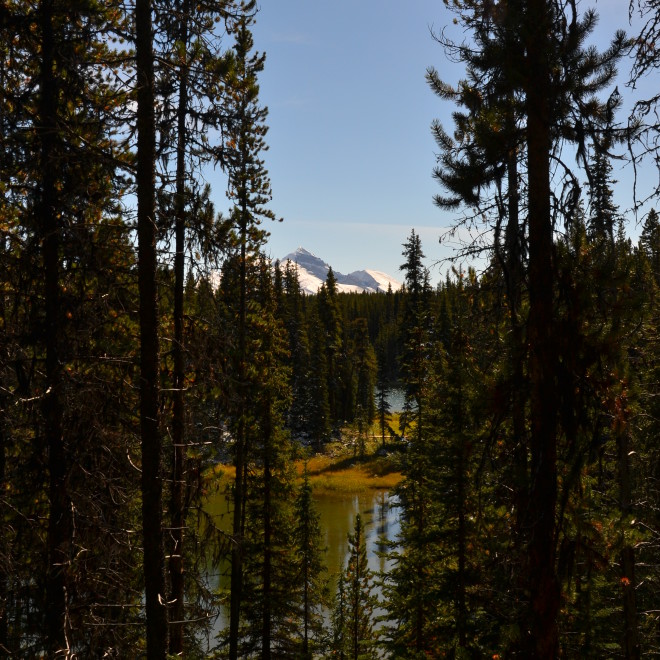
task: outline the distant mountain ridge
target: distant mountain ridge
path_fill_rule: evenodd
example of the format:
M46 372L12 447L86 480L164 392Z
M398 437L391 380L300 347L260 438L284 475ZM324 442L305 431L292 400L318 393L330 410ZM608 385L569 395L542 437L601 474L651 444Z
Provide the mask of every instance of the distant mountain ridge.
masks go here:
M325 282L330 265L312 253L300 246L296 251L285 256L282 260L282 267L286 266L287 261L293 263L297 269L301 288L306 294L316 294L321 285ZM393 292L401 288L402 284L394 278L387 274L380 271L370 270L359 270L346 275L341 274L333 269L334 274L337 281L337 289L341 292L387 292L389 285Z

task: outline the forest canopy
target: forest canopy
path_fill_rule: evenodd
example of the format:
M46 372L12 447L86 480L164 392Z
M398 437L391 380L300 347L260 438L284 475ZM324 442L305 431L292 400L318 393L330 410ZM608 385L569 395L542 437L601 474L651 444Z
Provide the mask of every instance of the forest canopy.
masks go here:
M660 653L659 399L660 223L652 194L642 212L633 191L622 210L614 194L613 161L633 170L657 167L657 95L650 93L624 117L622 96L656 70L660 8L656 0L632 0L628 11L641 19L642 31L631 38L618 31L601 51L590 43L598 14L571 0L446 0L467 41L456 43L437 33L439 66L426 71L429 88L454 109L450 126L435 121L437 205L456 214L456 223L481 223L490 242L467 249L482 256L483 267L450 268L434 287L418 232L401 238L402 290L378 294L340 294L332 269L316 295L303 295L295 267L268 259L265 244L275 213L266 161L268 117L258 84L267 60L252 35L259 8L253 0L5 1L0 8L0 427L0 654L10 657L473 658L638 657ZM392 495L400 508L401 534L382 551L387 569L376 575L368 564L364 519L357 515L336 585L327 578L322 536L307 467L298 475L295 465L348 435L355 439L353 462L376 450L403 475ZM205 504L221 469L231 512L230 530L219 526ZM213 166L226 176L228 211L218 213L201 172ZM461 63L465 77L455 86L443 80L443 57ZM639 211L642 231L636 243L625 232ZM389 394L403 391L404 407L393 415ZM209 567L226 572L226 587L211 583ZM213 628L219 612L226 612L226 629Z

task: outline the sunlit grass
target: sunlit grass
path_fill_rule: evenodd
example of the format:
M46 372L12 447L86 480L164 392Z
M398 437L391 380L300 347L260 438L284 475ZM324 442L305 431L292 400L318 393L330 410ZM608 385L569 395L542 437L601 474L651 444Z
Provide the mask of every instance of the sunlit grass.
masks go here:
M372 489L389 490L398 484L401 479L401 474L398 470L393 460L387 457L377 457L370 454L363 459L354 458L351 452L332 456L327 454L318 454L311 457L307 460L307 467L310 483L314 491L320 493L360 493ZM298 474L302 475L305 462L301 460L296 463Z
M398 465L398 453L381 455L377 453L382 444L379 425L375 423L364 440L364 455L360 455L360 445L355 431L347 429L343 432L341 440L326 444L322 453L313 454L295 461L296 474L301 479L306 464L312 490L319 494L348 494L365 492L372 489L389 490L396 486L402 478ZM235 471L232 465L216 465L213 469L214 477L226 483L234 478ZM390 426L399 433L398 414L390 416Z

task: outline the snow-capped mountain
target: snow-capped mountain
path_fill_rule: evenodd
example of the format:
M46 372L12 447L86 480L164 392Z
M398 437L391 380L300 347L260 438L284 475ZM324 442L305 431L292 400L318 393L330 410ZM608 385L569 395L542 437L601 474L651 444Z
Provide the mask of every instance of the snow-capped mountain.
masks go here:
M304 292L310 294L315 294L326 279L329 265L321 259L300 246L295 252L289 254L282 259L282 267L285 267L287 262L291 262L296 266L301 287ZM373 270L364 270L356 271L347 275L343 275L333 269L337 282L337 289L341 292L386 292L390 285L393 292L401 288L402 284L392 277L382 272Z

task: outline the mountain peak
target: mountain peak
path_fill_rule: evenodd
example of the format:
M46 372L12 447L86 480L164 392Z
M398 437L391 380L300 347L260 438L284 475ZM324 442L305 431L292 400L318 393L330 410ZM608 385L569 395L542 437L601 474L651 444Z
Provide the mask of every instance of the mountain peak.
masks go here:
M304 256L308 256L317 258L316 255L315 255L301 246L299 246L293 254L296 255Z
M283 266L288 262L295 264L298 274L301 288L306 293L314 295L325 281L330 265L301 246L296 251L289 254L282 259ZM386 292L389 286L395 291L401 288L401 283L394 278L380 271L370 270L359 270L344 276L333 269L336 278L338 292Z

